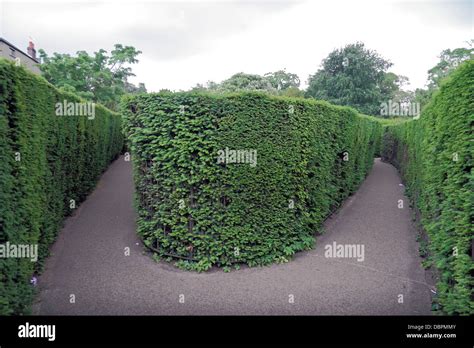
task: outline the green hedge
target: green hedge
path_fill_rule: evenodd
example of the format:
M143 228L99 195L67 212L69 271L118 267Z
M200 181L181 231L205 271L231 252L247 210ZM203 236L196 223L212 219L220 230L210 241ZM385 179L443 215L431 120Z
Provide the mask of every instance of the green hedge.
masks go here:
M438 284L439 302L443 312L450 314L473 314L474 310L472 286L473 288L472 234L473 210L473 149L472 132L474 117L474 61L472 60L461 65L442 86L419 119L386 127L382 155L384 160L392 162L400 171L406 183L407 191L414 205L421 214L421 222L429 238L430 260L440 272L440 279Z
M33 287L30 280L34 272L40 270L49 246L53 242L65 216L71 213L70 200L80 203L94 187L99 176L107 166L119 153L122 148L121 117L100 106L95 107L95 118L82 116L56 116L56 103L84 101L75 96L58 91L44 79L14 65L8 61L0 58L0 244L39 244L39 259L36 263L24 258L0 258L0 315L11 314L28 313L33 293Z
M381 125L372 118L358 115L353 109L331 105L324 102L268 96L260 93L246 93L221 96L195 93L159 93L126 98L123 102L124 132L129 141L132 154L138 211L138 232L145 244L156 251L157 255L182 259L177 264L185 268L202 271L216 265L228 268L231 264L245 263L251 266L285 261L297 251L312 247L314 240L313 236L324 220L362 182L372 165L374 153L379 145ZM234 150L257 150L257 164L216 163L220 150L227 149ZM348 161L343 160L347 151Z

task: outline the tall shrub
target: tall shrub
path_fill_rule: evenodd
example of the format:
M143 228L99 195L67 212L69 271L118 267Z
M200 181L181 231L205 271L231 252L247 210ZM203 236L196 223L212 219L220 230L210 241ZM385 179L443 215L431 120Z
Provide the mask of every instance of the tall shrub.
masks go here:
M127 98L123 103L124 131L130 143L133 161L138 211L138 231L145 243L160 255L181 258L180 264L189 269L206 270L213 265L228 266L234 263L245 263L251 266L286 260L297 251L312 247L314 234L324 220L362 181L371 167L381 128L378 122L371 118L358 115L353 109L310 100L273 97L257 93L245 93L222 96L194 93L160 93ZM256 163L218 163L219 155L227 150L256 151Z
M421 222L429 237L432 263L439 270L440 276L438 285L439 301L443 312L450 314L474 314L473 290L472 227L474 211L473 206L473 142L472 135L474 116L474 61L470 60L460 66L443 85L421 115L420 119L386 127L384 135L383 158L397 166L406 182L408 193L414 205L421 212Z
M29 283L33 273L41 268L41 264L48 252L48 248L55 238L64 217L72 212L72 203L79 204L94 187L99 176L110 162L118 155L122 148L121 117L100 106L95 106L95 117L75 116L57 116L57 103L74 102L85 102L74 95L63 93L56 89L45 80L5 60L0 58L0 245L38 245L39 251L38 263L26 258L0 258L0 314L16 314L27 312L33 293L33 286Z

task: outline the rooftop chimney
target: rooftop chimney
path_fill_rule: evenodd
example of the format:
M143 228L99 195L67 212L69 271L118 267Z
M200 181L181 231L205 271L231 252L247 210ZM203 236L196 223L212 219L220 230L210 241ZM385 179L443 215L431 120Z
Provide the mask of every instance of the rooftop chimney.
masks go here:
M34 59L38 59L36 57L36 51L34 47L34 44L30 39L29 43L29 47L28 45L27 51L28 55Z

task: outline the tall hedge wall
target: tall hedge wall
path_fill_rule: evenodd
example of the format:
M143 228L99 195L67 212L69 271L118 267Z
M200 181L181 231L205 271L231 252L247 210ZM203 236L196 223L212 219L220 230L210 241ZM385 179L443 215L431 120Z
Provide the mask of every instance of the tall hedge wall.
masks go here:
M474 118L474 61L472 60L461 65L442 86L419 119L387 127L383 136L384 140L382 154L383 158L398 167L406 183L408 193L414 205L421 212L421 222L430 240L431 260L440 272L440 280L438 285L439 303L442 307L443 312L450 314L474 314L473 294L472 227L474 211L473 206L473 141L472 134Z
M41 268L41 262L47 254L49 245L53 242L64 217L72 212L70 208L70 200L80 203L95 185L98 178L110 161L122 150L121 117L100 106L96 106L94 119L81 116L56 116L56 103L84 101L75 96L58 91L44 79L14 65L8 61L0 58L0 244L39 244L39 259L37 263L25 258L0 258L0 315L28 312L33 293L33 286L29 284L33 273Z
M322 102L268 96L256 93L247 93L222 96L194 93L162 93L131 97L123 101L124 132L130 143L132 155L138 212L138 232L145 244L162 256L181 258L178 264L188 269L205 270L214 265L227 267L235 263L245 263L251 266L286 260L297 251L311 247L314 234L323 221L363 180L371 167L381 131L380 123L370 118L358 115L354 110ZM257 150L257 164L218 163L219 150Z

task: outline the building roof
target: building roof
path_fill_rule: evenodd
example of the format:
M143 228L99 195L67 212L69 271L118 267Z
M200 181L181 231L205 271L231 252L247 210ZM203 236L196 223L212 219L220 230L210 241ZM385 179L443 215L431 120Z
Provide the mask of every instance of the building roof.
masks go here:
M15 46L5 39L1 37L0 38L0 42L3 42L9 46L22 53L28 57L32 60L37 63L41 63L40 62L39 60L32 57L24 51Z

